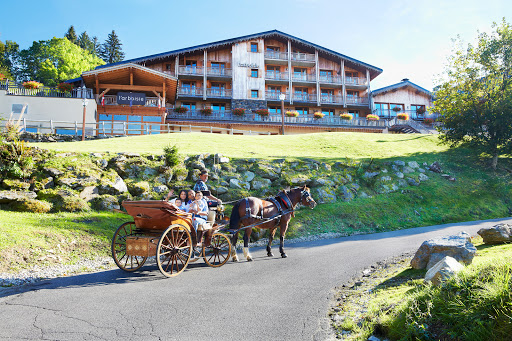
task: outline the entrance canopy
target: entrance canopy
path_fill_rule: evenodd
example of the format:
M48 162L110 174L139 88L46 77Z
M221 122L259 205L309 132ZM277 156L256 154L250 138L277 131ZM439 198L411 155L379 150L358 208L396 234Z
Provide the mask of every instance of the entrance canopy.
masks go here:
M82 73L82 78L87 87L94 89L95 94L99 95L100 98L107 94L112 95L123 90L123 92L130 91L144 93L148 96L155 96L161 99L163 103L167 102L174 103L176 98L177 82L177 78L166 73L158 71L133 63L128 63L109 67L104 67Z

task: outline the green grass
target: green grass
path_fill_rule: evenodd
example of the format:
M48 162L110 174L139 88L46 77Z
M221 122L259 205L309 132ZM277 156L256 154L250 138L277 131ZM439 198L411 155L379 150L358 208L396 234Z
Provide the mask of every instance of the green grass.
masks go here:
M323 160L337 160L345 158L359 159L364 158L381 158L404 157L419 153L445 152L448 147L438 145L438 137L434 135L427 135L411 134L407 135L364 133L326 133L295 135L255 136L246 136L192 133L185 134L167 134L117 138L82 142L60 143L39 143L31 144L42 148L72 152L110 152L114 153L127 151L141 153L163 154L163 148L169 145L176 145L182 154L191 155L206 153L219 153L229 157L238 158L313 158Z
M477 245L478 252L472 263L464 269L456 276L445 282L442 286L436 287L423 282L424 271L402 268L374 287L366 298L369 302L366 313L356 319L346 318L337 326L338 330L351 330L351 340L366 340L371 334L378 334L383 338L395 340L509 340L512 333L512 263L512 244L491 246Z

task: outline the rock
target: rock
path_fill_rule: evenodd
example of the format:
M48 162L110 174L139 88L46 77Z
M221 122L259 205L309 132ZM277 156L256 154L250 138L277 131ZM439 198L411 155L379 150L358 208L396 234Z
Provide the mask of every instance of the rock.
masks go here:
M102 169L104 169L108 167L108 162L104 159L100 159L96 160L97 165Z
M365 172L362 177L365 178L372 178L377 176L381 173L377 172Z
M218 158L219 162L219 163L223 164L231 162L229 161L231 160L227 157L222 157L224 156Z
M449 256L445 256L438 262L431 267L427 272L424 279L425 282L432 282L433 285L438 286L444 281L448 279L465 267L455 259Z
M260 175L262 178L266 178L272 180L276 180L280 177L276 169L273 168L269 166L263 165L259 165L257 171L256 169L256 173Z
M61 199L63 200L56 203L55 202L53 208L55 211L78 212L85 212L90 210L88 203L84 200L76 196L66 196Z
M311 190L312 194L312 195L317 203L332 203L336 202L337 198L333 188L329 187L318 187Z
M129 183L127 187L128 187L129 193L134 196L140 196L145 193L149 191L150 187L149 183L146 181L140 181L142 182Z
M440 164L437 161L433 163L429 166L429 170L430 170L437 173L441 173L442 171Z
M156 193L161 194L166 193L170 190L169 189L166 185L161 185L153 187L153 191Z
M129 191L128 190L126 184L122 178L116 175L113 181L108 181L103 180L102 184L100 187L100 193L103 194L107 194L118 195Z
M405 174L413 173L414 171L414 169L408 166L405 166L402 171Z
M261 180L254 180L252 183L252 188L256 190L262 189L263 188L267 188L271 186L271 181L268 179L263 179Z
M418 179L421 183L422 182L429 180L429 177L426 175L422 173L420 173L418 177Z
M409 176L406 180L409 185L414 186L418 186L421 184L418 181L410 177Z
M28 191L30 187L32 185L28 182L21 181L17 179L4 179L2 183L3 187L9 190L20 191Z
M172 175L170 178L163 174L155 178L155 182L156 182L163 185L168 185L171 179L172 179Z
M94 185L100 180L95 177L89 176L78 176L80 177L72 178L74 177L68 178L60 178L57 180L57 184L60 185L64 185L72 188L75 189L79 187L84 187L92 185Z
M326 163L322 162L321 164L320 162L320 168L323 170L327 171L331 171L332 169L331 165L330 165Z
M371 196L370 196L365 192L361 192L357 195L361 198L371 198Z
M127 159L124 155L120 155L113 157L110 161L110 162L119 163L117 162L122 163L128 160Z
M11 203L9 202L18 201L22 201L26 199L34 199L38 196L35 192L29 191L0 191L0 204Z
M250 189L250 184L239 180L237 179L230 179L230 187L233 188L238 189L242 189L244 188L248 190Z
M44 171L48 174L55 178L63 174L63 172L57 169L48 167L49 168L43 168Z
M422 244L411 261L411 267L418 269L430 268L435 264L434 261L439 261L440 257L450 256L467 265L471 264L472 260L476 253L476 249L470 241L470 237L466 232L462 232L457 235L448 236L431 239L424 242ZM441 254L442 256L435 254Z
M347 185L348 188L354 192L356 192L356 194L359 189L360 189L360 185L356 183L351 183Z
M128 158L136 158L140 157L140 154L138 153L131 152L127 152L122 154Z
M89 155L96 158L101 158L104 156L100 153L90 153Z
M312 181L311 182L309 185L311 187L327 186L334 187L335 185L336 184L332 181L327 179L321 178L320 178Z
M176 180L182 182L180 181L185 181L188 175L188 170L185 168L177 168L173 170L173 175Z
M103 195L100 197L98 197L93 200L93 207L97 210L111 211L114 209L120 209L120 206L117 198L113 196L109 195Z
M383 176L379 179L383 182L387 182L392 181L392 178L389 176Z
M199 161L195 161L193 162L189 165L192 169L196 169L201 170L205 169L206 167L204 163L205 162Z
M40 191L38 190L53 188L55 185L53 179L53 177L46 177L48 178L43 178L39 181L36 181L34 185L34 191Z
M398 161L394 161L394 164L398 166L405 166L405 162L403 161L402 161L396 160Z
M477 233L482 237L485 244L499 244L501 243L512 242L512 225L504 223L500 223L491 227L481 228Z
M337 174L331 177L331 178L337 185L344 184L345 184L349 181L346 178L340 175Z
M398 182L397 181L399 187L404 187L408 186L408 185L407 181L403 179L399 179Z
M310 179L306 176L302 174L298 174L294 176L292 176L289 180L289 184L293 186L302 186L308 184L310 181Z
M411 161L407 163L408 167L413 168L411 169L416 169L420 167L418 163L415 161Z
M88 202L99 196L99 190L97 186L88 186L84 188L79 195L80 198Z
M382 169L381 172L384 173L388 173L388 170L386 169Z
M401 172L395 172L395 174L398 178L403 179L404 178L404 174Z
M353 200L354 198L354 193L345 186L341 186L340 189L341 192L343 197L343 201L347 202Z
M228 188L224 187L225 186L221 186L216 189L216 193L217 195L221 195L226 193L228 192Z
M392 183L393 184L383 184L376 189L376 192L381 194L385 194L394 192L398 190L399 188L396 184Z
M255 177L255 173L254 173L250 171L247 171L243 173L241 179L242 181L249 182L253 181L253 180Z
M141 175L144 180L148 180L153 178L158 174L158 170L150 167L145 167L144 170Z
M421 173L425 173L426 172L425 169L421 168L418 168L418 171Z
M382 340L377 337L373 335L372 335L366 340L369 341L380 341Z

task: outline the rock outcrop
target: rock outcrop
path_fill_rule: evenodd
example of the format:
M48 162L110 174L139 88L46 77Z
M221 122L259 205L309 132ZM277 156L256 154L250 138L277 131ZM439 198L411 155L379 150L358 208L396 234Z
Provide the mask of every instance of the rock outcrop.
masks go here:
M498 224L491 227L484 228L480 229L477 233L481 236L485 244L499 244L503 243L512 242L512 225L503 223L502 224Z

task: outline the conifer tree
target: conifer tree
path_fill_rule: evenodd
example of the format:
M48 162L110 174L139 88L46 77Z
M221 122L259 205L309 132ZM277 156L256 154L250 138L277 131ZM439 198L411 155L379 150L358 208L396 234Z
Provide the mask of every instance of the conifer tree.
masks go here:
M79 36L78 41L78 46L79 46L83 49L95 55L94 50L94 44L92 40L89 37L86 31L85 31Z
M108 35L107 40L102 44L100 52L100 56L105 62L109 64L118 62L123 60L125 55L121 48L122 44L119 39L114 30Z
M73 25L71 25L65 35L65 39L66 38L71 42L75 44L77 44L78 38L77 36Z

